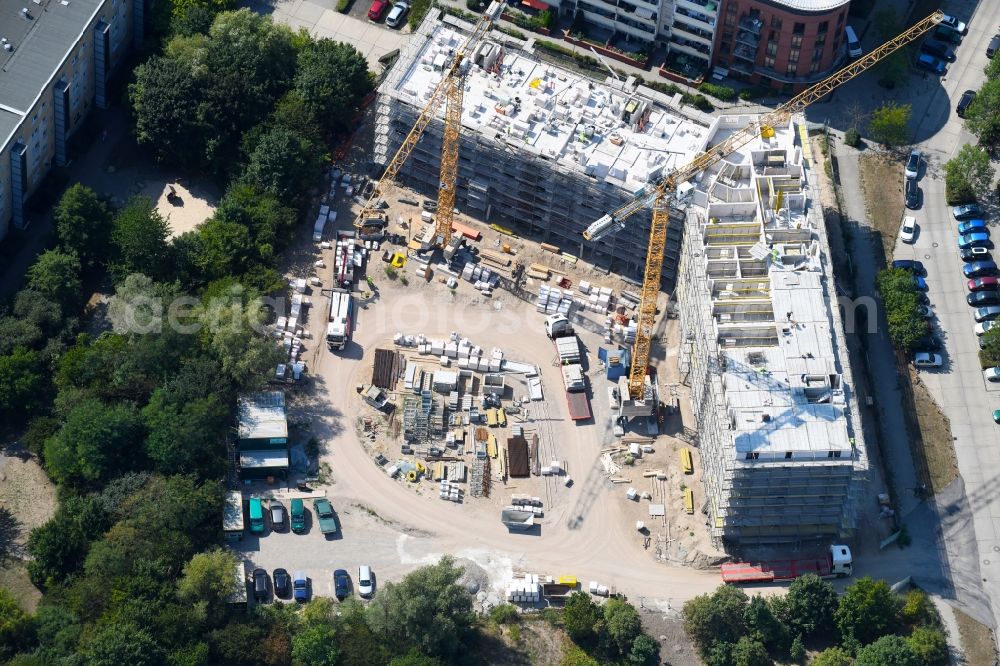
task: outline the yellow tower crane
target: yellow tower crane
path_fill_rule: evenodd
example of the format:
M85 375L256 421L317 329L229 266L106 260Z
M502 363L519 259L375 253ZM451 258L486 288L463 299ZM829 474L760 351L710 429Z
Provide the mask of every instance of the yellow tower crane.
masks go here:
M908 44L941 22L943 13L935 12L887 42L818 83L807 89L776 109L763 115L682 166L665 175L661 180L648 186L644 192L609 214L603 216L588 227L582 235L588 240L594 241L623 228L625 220L652 203L653 213L642 285L636 336L632 355L629 379L629 392L632 399L644 399L644 388L650 353L669 217L669 203L679 185L720 161L759 136L773 136L775 126L788 122L792 115L802 111L811 104L829 94L841 84L857 76L900 48Z
M437 115L442 103L446 104L440 163L440 176L435 228L436 243L443 248L447 246L451 239L455 200L465 75L469 68L468 59L485 37L505 6L505 2L494 0L480 17L465 41L451 56L450 62L445 66L443 76L435 87L413 126L390 161L355 222L355 227L364 228L368 220L381 217L376 204L380 196L393 181L419 141L426 128Z

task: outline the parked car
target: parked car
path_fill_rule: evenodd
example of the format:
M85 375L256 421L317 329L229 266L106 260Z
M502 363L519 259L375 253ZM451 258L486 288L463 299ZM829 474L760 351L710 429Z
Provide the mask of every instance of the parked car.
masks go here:
M1000 305L1000 290L993 289L991 290L986 290L969 293L967 296L967 301L969 305L974 307Z
M992 261L977 261L963 265L963 274L968 278L975 278L996 275L998 271L996 263Z
M268 595L268 574L264 569L258 568L253 571L252 575L254 594L254 599L259 603L263 603L267 601Z
M395 2L386 19L386 24L392 28L400 27L404 22L405 17L409 9L409 5L406 1Z
M343 569L336 569L333 574L334 587L335 595L338 600L344 600L350 593L350 580L348 572Z
M318 498L313 500L313 507L316 518L319 524L319 529L322 534L332 534L337 533L338 529L337 519L331 504L326 498Z
M941 338L935 335L927 335L918 340L915 344L914 348L931 351L938 351L943 348L943 344Z
M958 224L957 229L959 235L964 235L975 232L981 232L989 234L989 231L985 220L977 218L965 221Z
M284 506L278 501L272 499L269 503L269 513L271 524L271 529L275 531L283 531L286 527L286 512Z
M981 336L987 331L996 326L1000 326L997 322L991 321L984 321L986 322L979 323L974 326L974 331L977 336Z
M920 191L916 179L910 178L906 178L904 184L904 195L906 207L911 210L919 208L920 202Z
M285 598L290 594L291 586L291 580L287 571L283 568L278 568L273 571L273 579L275 595L280 598Z
M967 262L986 261L990 261L991 257L989 249L984 247L973 247L961 251L960 256L963 261Z
M920 53L915 64L919 68L924 69L938 76L944 75L946 70L946 63L942 60L934 56L924 53Z
M293 595L296 602L306 602L309 598L309 587L307 574L303 571L296 571L293 577Z
M934 317L933 311L930 306L925 304L922 304L917 306L918 313L925 319L930 319Z
M383 18L390 7L390 4L388 0L373 0L368 12L368 17L370 20L378 22Z
M1000 382L1000 367L991 367L984 370L983 374L985 379L990 382Z
M955 219L960 221L965 220L985 217L982 210L978 203L969 203L952 207L952 214Z
M993 419L996 423L1000 423L1000 410L994 410L992 413Z
M977 94L975 90L966 90L962 95L956 107L956 113L960 118L964 118L967 110L975 98Z
M303 533L306 528L304 503L301 498L291 499L290 507L291 521L291 530L295 533Z
M986 54L989 59L992 59L1000 49L1000 34L998 34L993 37L988 45L986 50Z
M928 288L925 278L915 275L913 277L915 287L920 291L926 291Z
M942 25L938 25L933 34L933 37L937 40L952 44L959 44L962 39L962 34L947 26Z
M945 14L938 26L946 27L962 35L966 35L968 29L967 24L950 15Z
M374 578L370 566L366 565L361 565L359 568L358 589L359 595L364 598L370 598L374 592Z
M991 306L987 307L979 308L974 312L974 317L977 322L983 322L996 320L1000 315L1000 307L996 306Z
M970 292L980 291L990 289L995 289L1000 288L1000 280L996 277L980 277L982 278L972 279L968 281L967 285Z
M925 352L918 352L914 354L913 365L919 368L937 368L943 366L943 359L940 354Z
M904 172L906 178L911 178L915 179L918 178L922 157L921 151L913 150L909 155L906 164Z
M958 244L959 249L964 249L975 246L990 247L990 237L988 233L980 232L977 232L958 237Z
M253 534L262 534L265 530L265 522L263 512L262 500L257 497L251 497L248 502L249 506L249 512L250 532Z
M954 50L946 43L935 40L927 37L921 45L921 50L925 53L935 56L948 62L953 62L957 59Z
M925 275L926 271L922 263L918 260L894 260L892 263L892 268L905 270L913 273L917 275Z

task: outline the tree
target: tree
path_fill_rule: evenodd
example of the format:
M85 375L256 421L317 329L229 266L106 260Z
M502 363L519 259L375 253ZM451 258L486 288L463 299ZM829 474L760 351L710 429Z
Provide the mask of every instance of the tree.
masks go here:
M882 580L877 581L865 576L847 587L835 613L835 619L842 636L852 636L864 645L894 631L899 604L887 583Z
M0 659L7 660L21 650L28 649L34 640L34 624L30 615L22 610L13 596L5 588L0 588Z
M49 473L60 483L94 484L105 479L114 472L126 470L134 456L135 445L141 438L142 430L138 413L133 405L125 403L109 406L96 399L87 399L75 407L69 414L60 432L45 443L45 457Z
M53 214L57 235L62 248L77 255L83 267L89 269L107 258L111 227L111 216L106 205L93 190L77 182L66 190L55 209Z
M731 659L733 666L773 666L774 663L763 644L744 635L733 646L731 653Z
M710 595L701 595L685 603L682 611L686 631L699 648L703 655L708 655L715 643L736 643L746 632L745 618L749 600L746 594L739 588L723 585Z
M861 136L859 130L855 127L849 127L844 134L844 142L849 146L856 148L861 144Z
M197 111L200 104L204 79L193 71L188 64L176 58L154 56L134 69L135 82L129 85L129 98L136 124L135 129L137 143L152 154L158 162L196 167L204 154L204 137L210 131ZM160 3L164 7L170 3Z
M912 274L903 269L889 268L879 272L876 277L876 283L886 309L889 336L895 346L905 352L911 351L915 346L929 331L928 324L918 311L919 302L916 286Z
M159 666L162 662L160 650L153 638L147 631L129 623L115 623L98 627L87 640L83 649L85 666L120 666L125 663L134 666Z
M563 626L570 638L575 642L584 644L593 640L595 636L594 629L601 616L601 609L588 595L582 592L574 592L565 603L562 619Z
M797 664L803 664L807 655L804 643L802 639L802 634L796 635L791 644L789 651L789 655L792 661Z
M641 620L635 608L627 602L617 599L611 599L604 605L603 612L604 628L611 643L620 655L627 655L632 647L635 640L642 632Z
M990 189L995 171L991 165L989 153L969 144L965 144L954 158L945 163L947 197L949 202L962 203L974 200L985 195Z
M283 201L300 202L308 189L318 181L325 161L323 147L282 126L276 126L263 134L252 149L243 177L243 181Z
M855 666L922 666L920 658L910 646L905 638L894 635L885 635L860 650L855 661Z
M8 423L20 423L43 410L47 403L48 383L39 353L20 347L8 355L0 356L0 416Z
M853 666L854 662L853 658L845 651L839 647L831 647L818 654L811 662L809 666Z
M31 531L26 547L32 559L28 564L28 573L33 583L43 589L63 580L75 573L83 563L91 542L110 526L109 518L99 500L92 497L68 497L60 503L54 516L47 522Z
M628 656L628 663L631 666L645 666L651 663L659 654L660 646L653 638L646 634L642 633L635 638Z
M220 202L213 218L238 224L247 228L253 241L258 245L268 245L277 250L283 248L292 234L298 221L296 209L281 203L279 199L245 183L236 182L228 189Z
M744 617L745 623L750 637L771 649L783 650L787 646L788 632L786 628L775 616L767 601L760 595L756 595L750 599Z
M371 628L397 655L411 648L417 648L424 654L447 659L458 651L472 623L471 599L466 591L458 582L463 570L455 565L452 558L445 556L435 565L424 566L410 573L399 583L385 583L366 610L366 617Z
M902 49L887 56L879 63L874 68L878 84L882 87L891 90L905 83L909 77L909 62L906 49Z
M903 623L910 627L934 623L938 621L937 611L926 593L918 589L912 589L906 593L900 616ZM989 338L991 345L995 344L1000 353L1000 329Z
M170 274L170 247L168 243L170 228L167 222L156 209L153 201L146 196L135 196L115 215L112 239L116 252L115 260L112 266L113 272L120 280L131 273L142 273L149 276L155 280L163 278Z
M834 625L833 620L838 601L836 592L830 583L813 574L809 574L795 579L790 586L785 598L788 614L785 620L804 638L810 638L821 633L828 632Z
M341 131L346 129L356 110L361 99L373 89L373 80L368 70L367 62L363 55L351 45L327 39L318 39L299 51L294 82L294 89L314 118L321 119L329 131Z
M215 395L181 402L174 402L167 390L161 388L154 392L149 403L141 412L148 432L145 447L145 451L158 470L166 474L199 472L203 476L218 476L222 472L225 431L229 417L229 410Z
M968 130L977 136L982 143L989 145L995 145L1000 142L1000 78L991 78L984 83L966 112L965 124Z
M40 255L28 270L28 288L57 303L66 311L75 311L79 309L82 287L80 278L81 266L76 254L59 250L47 250Z
M560 666L599 666L600 663L576 645L570 645L564 651Z
M207 345L219 361L223 373L236 387L246 390L258 388L264 384L276 365L285 356L271 337L262 332L261 323L264 314L258 302L252 302L246 305L217 303L207 308L203 317L206 327Z
M184 567L181 578L178 582L178 596L184 601L197 605L209 614L217 614L222 612L228 600L237 589L237 582L233 574L238 561L232 552L224 549L214 549L214 550L194 555Z
M336 633L332 625L328 624L313 624L294 634L292 641L292 658L294 666L335 666L338 661L339 652Z
M250 236L249 229L245 226L213 216L199 228L200 242L198 248L199 253L194 260L199 272L200 280L207 282L222 279L228 276L239 276L248 272L257 264L259 255Z
M910 139L910 132L908 126L911 115L911 108L909 104L903 105L887 102L882 105L873 112L869 125L868 135L874 140L890 148L895 148L907 144Z
M906 640L913 652L917 655L922 666L947 666L949 662L949 654L947 640L943 632L939 629L927 626L922 626L916 628Z

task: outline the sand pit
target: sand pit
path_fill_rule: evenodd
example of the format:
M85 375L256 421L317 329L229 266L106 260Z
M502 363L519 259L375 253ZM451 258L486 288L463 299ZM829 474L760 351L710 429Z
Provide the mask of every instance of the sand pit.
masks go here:
M157 209L170 224L172 238L192 230L214 214L218 198L215 193L201 187L189 187L183 183L175 181L166 182L159 181L148 184L141 193L148 196L155 201ZM168 196L171 189L175 192L175 196Z

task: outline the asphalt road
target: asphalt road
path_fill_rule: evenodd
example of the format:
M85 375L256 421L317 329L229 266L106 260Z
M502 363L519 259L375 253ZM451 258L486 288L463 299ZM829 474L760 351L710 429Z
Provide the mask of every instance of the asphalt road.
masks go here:
M895 258L921 259L928 271L929 296L946 345L942 370L922 372L922 379L951 422L959 466L965 486L964 498L956 495L954 503L938 507L945 516L961 508L963 498L968 500L978 548L978 562L968 558L959 569L953 561L952 569L965 580L981 579L987 599L1000 599L1000 454L996 443L1000 428L992 421L991 412L1000 407L1000 386L985 383L980 367L972 310L965 301L967 290L956 245L957 229L944 196L943 164L966 143L975 143L975 138L967 132L953 109L963 91L978 88L984 80L985 46L996 32L1000 15L995 7L985 2L971 18L969 33L957 50L957 58L941 81L922 86L912 102L916 137L926 137L918 146L928 158L919 182L923 196L921 209L913 212L919 227L916 242L911 246L897 242ZM991 226L996 227L997 211L995 198L987 201ZM1000 624L1000 604L993 603L994 625Z

